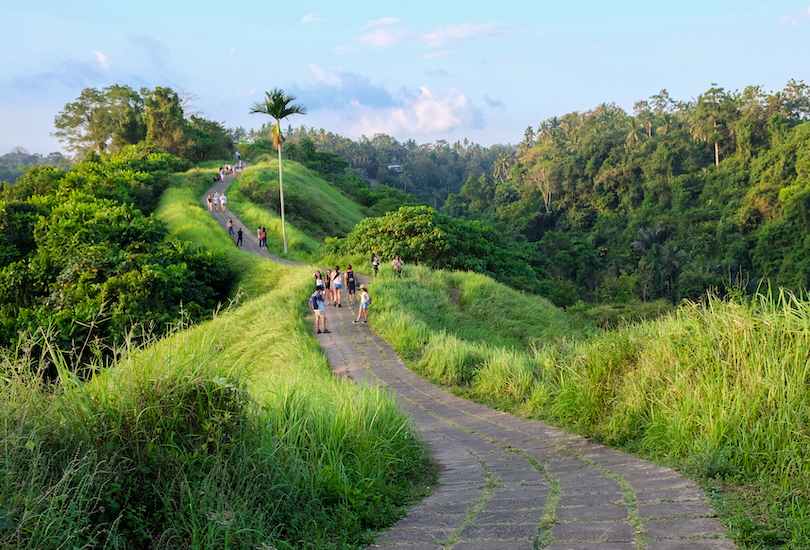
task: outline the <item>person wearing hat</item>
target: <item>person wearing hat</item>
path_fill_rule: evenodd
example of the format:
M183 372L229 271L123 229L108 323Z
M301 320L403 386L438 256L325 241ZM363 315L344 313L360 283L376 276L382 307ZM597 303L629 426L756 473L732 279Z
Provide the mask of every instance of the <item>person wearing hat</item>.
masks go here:
M352 324L359 324L362 315L364 318L363 322L365 325L368 321L368 316L367 311L370 304L371 300L365 285L360 285L360 307L357 318Z

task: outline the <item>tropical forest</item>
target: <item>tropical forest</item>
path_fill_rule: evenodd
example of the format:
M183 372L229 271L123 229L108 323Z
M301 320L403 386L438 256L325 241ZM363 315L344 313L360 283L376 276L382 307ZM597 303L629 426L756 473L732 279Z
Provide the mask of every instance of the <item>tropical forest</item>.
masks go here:
M371 282L370 326L414 372L457 396L559 428L682 472L698 482L738 549L810 549L810 183L810 86L791 79L782 90L711 88L692 100L673 99L665 89L626 110L610 102L528 124L514 144L484 146L468 141L422 143L383 134L353 139L297 123L307 110L276 89L251 110L266 117L259 128L227 127L194 109L194 96L168 87L134 89L125 85L86 89L53 117L64 152L44 155L17 148L0 157L0 546L4 548L256 548L265 550L365 548L434 488L440 471L410 417L386 391L337 379L312 328L312 270L350 264ZM244 223L247 239L265 226L268 250L283 264L241 250L202 203L226 167L231 170L227 208ZM533 547L545 548L556 520L551 510ZM389 265L396 254L405 262L400 276ZM637 533L633 546L644 550L647 540Z

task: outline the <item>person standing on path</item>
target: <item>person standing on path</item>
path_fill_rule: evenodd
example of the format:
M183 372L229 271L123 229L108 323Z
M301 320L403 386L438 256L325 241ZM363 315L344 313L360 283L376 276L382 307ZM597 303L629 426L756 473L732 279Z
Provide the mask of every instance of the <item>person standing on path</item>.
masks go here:
M360 285L360 307L358 313L357 319L352 324L358 324L361 318L361 314L364 317L363 324L367 324L368 320L368 315L367 311L370 304L370 297L365 286L366 285Z
M224 212L226 208L226 205L227 199L224 192L223 192L220 197L221 208L222 212Z
M266 250L267 248L267 235L266 228L262 227L260 231L260 247Z
M213 198L213 208L218 208L220 204L220 195L218 191L216 191Z
M341 292L340 292L343 287L342 278L342 274L340 273L339 266L336 265L334 271L332 275L332 279L331 283L333 295L333 307L341 307Z
M379 259L376 254L376 252L372 252L371 256L371 260L374 271L375 278L378 275Z
M209 194L207 197L207 203L209 212L212 212L213 210L213 200L211 195Z
M243 233L242 228L240 227L237 232L237 240L236 242L237 246L241 248L242 243Z
M228 232L231 237L234 235L233 224L232 220L230 217L227 221L227 224Z
M350 302L350 306L354 306L354 300L356 292L356 281L354 272L353 272L351 264L348 264L344 276L345 285L348 293Z
M332 291L331 286L331 278L332 272L328 268L326 271L326 276L324 280L327 305L331 305L333 301Z
M315 290L319 292L322 296L325 289L323 277L318 269L313 276L315 280Z
M316 289L310 297L309 302L314 314L315 320L315 328L318 333L330 333L326 325L325 309L323 299L320 293ZM322 323L323 329L322 331L320 327Z
M403 264L402 260L400 259L398 255L395 255L395 257L392 261L391 263L393 267L398 275L401 275L401 272Z

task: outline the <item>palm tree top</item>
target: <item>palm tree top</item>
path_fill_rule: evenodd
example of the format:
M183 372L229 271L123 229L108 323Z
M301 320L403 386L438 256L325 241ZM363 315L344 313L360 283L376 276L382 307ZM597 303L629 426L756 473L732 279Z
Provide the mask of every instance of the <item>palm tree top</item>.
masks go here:
M296 100L296 96L289 94L278 88L274 88L271 92L265 92L265 100L260 102L254 102L250 109L250 114L265 114L274 118L277 122L293 114L306 114L307 110L305 106L300 104L291 104Z

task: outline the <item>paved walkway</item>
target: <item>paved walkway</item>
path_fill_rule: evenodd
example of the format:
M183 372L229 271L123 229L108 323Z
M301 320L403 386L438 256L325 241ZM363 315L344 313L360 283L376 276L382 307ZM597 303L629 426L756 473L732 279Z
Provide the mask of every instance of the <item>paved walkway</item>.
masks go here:
M270 259L276 262L289 265L303 265L301 263L285 259L273 254L266 250L259 248L257 232L258 227L248 227L240 220L235 215L227 206L226 200L226 208L223 212L219 206L214 209L212 215L227 232L227 220L231 217L233 224L234 234L231 238L236 242L236 233L241 226L243 233L243 243L241 248L247 252L261 257ZM208 209L207 197L209 194L212 198L216 192L223 193L234 180L237 177L232 174L225 176L223 180L215 182L213 186L200 198L204 208Z
M701 489L692 481L673 471L535 421L524 420L457 397L443 391L411 372L387 343L372 333L368 325L353 325L357 307L326 307L330 334L316 335L336 375L386 388L413 417L441 469L436 490L390 530L381 534L372 548L387 547L398 550L528 550L545 547L551 550L735 550ZM272 255L256 247L244 249L268 257ZM233 215L227 212L220 223Z

